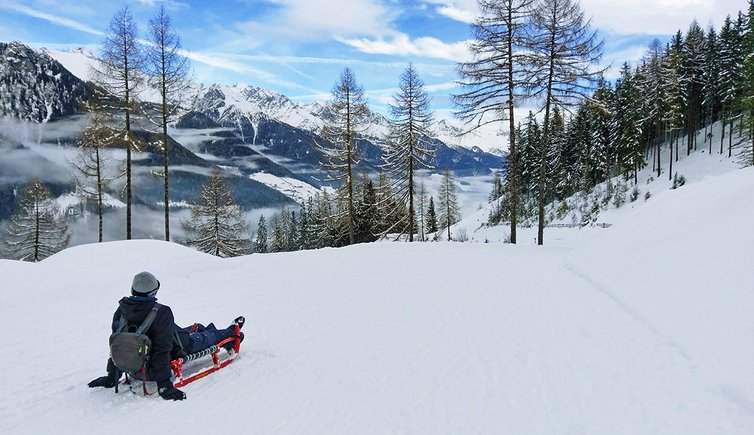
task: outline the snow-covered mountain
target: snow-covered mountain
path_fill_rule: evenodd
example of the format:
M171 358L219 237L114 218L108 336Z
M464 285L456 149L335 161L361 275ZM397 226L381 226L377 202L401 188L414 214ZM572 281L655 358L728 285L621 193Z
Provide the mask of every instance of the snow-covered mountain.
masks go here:
M22 120L43 123L80 113L82 101L88 98L90 91L85 83L70 72L44 51L38 51L16 42L0 43L0 116L10 116Z
M194 94L190 99L188 105L191 109L206 114L219 123L225 125L230 124L237 125L241 131L246 130L242 127L248 122L255 126L261 118L277 120L298 128L318 133L322 126L322 120L306 107L296 104L287 97L276 92L244 84L236 84L231 86L215 85L208 86L200 85L190 91Z

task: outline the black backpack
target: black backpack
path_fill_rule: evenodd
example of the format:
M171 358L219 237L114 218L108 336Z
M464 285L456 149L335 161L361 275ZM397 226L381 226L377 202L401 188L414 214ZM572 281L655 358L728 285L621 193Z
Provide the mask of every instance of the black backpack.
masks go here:
M110 349L110 356L115 366L122 372L134 375L144 370L148 362L151 349L151 339L145 334L154 320L161 305L156 302L143 322L138 328L134 325L129 325L124 316L121 316L118 329L109 337Z

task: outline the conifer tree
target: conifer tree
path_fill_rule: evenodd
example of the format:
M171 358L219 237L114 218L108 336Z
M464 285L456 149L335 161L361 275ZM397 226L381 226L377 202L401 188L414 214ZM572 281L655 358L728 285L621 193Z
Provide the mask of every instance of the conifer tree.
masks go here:
M40 179L34 178L22 190L14 213L11 217L7 230L7 237L5 241L5 252L8 257L19 260L38 262L62 250L68 245L70 238L66 221L61 215L55 202L52 198L50 192Z
M432 157L434 153L427 140L430 134L429 130L432 122L432 115L430 109L430 100L424 89L424 84L413 65L409 65L401 75L398 93L394 97L394 104L389 107L392 116L391 127L391 137L384 155L384 167L394 179L393 190L401 202L407 204L408 214L398 222L397 229L400 234L408 234L409 242L413 241L415 230L415 179L417 171L422 168L429 168L428 160Z
M681 128L683 119L683 97L679 72L681 64L681 53L671 48L666 55L662 63L662 74L663 86L662 98L663 116L661 118L665 125L665 129L668 135L667 139L669 151L669 169L668 173L669 179L672 179L673 167L673 140L676 139L676 132Z
M511 243L516 244L516 237L518 197L518 156L516 144L514 109L526 85L524 70L528 70L530 58L526 54L525 28L535 0L479 0L479 6L482 13L473 26L475 39L469 47L475 59L458 65L464 92L454 97L457 103L463 108L458 115L472 125L472 131L487 124L508 121L509 135L509 149L507 178L510 192L509 207L512 211L511 216Z
M598 40L597 34L591 30L577 2L572 0L543 0L533 12L528 43L535 67L530 74L531 96L543 101L545 119L544 123L539 176L539 199L538 245L543 245L545 217L547 146L549 142L550 128L549 122L552 108L556 106L571 106L583 99L603 72L594 70L594 65L601 59L602 49L602 42Z
M687 155L697 147L696 140L696 132L702 124L703 113L702 109L704 77L705 45L705 37L704 32L695 20L693 21L688 30L681 49L681 81L686 110L685 118L686 122L687 144Z
M169 196L169 147L168 124L174 117L179 107L181 93L188 88L188 59L183 55L180 39L171 23L170 17L166 13L163 3L158 12L149 22L149 43L146 47L145 60L146 68L158 89L160 96L159 114L157 124L160 128L163 156L163 170L162 175L164 179L164 216L165 240L170 241Z
M740 111L742 119L742 139L744 143L747 138L751 141L751 145L743 147L742 156L743 162L747 165L754 165L754 0L750 0L748 12L745 28L742 39L742 49L744 56L741 68L741 78L739 84L739 93L736 103L736 107Z
M256 236L254 246L254 252L259 253L266 253L268 250L268 233L266 221L265 216L261 215L258 222Z
M440 203L439 216L439 221L441 229L447 229L448 240L451 241L451 232L450 227L460 220L460 209L458 204L455 181L450 171L447 168L444 173L442 182L439 189L439 199Z
M641 100L636 79L629 65L625 63L621 71L620 77L616 85L613 113L613 140L617 147L618 159L623 172L627 177L633 171L634 184L638 183L638 170L645 165L644 156L642 149L642 128Z
M214 170L205 185L201 187L197 200L190 205L191 211L191 219L181 222L186 234L185 244L192 246L202 252L211 254L220 257L233 257L247 254L250 250L248 230L248 226L240 208L236 203L232 189L223 178L219 170Z
M733 122L732 120L739 89L741 82L741 75L742 53L741 42L735 25L730 16L727 16L720 32L719 44L720 86L721 90L722 129L720 143L720 154L723 154L724 150L726 135L726 123L728 126L728 141L730 150L732 143L732 130Z
M322 131L322 136L329 142L318 144L324 158L324 166L328 171L332 181L340 182L339 200L347 204L345 209L346 214L340 218L345 221L345 226L348 232L348 242L352 245L355 241L355 208L354 204L355 178L354 174L355 166L358 162L355 146L356 135L363 127L369 114L363 88L356 80L355 76L349 68L345 68L332 91L332 99L328 104L325 112L325 126Z
M287 251L291 252L301 250L301 244L300 229L298 219L294 210L291 210L290 214L290 218L288 222L288 242Z
M426 221L427 233L431 234L435 233L439 230L439 226L433 198L430 194L429 201L427 211Z
M658 39L654 39L651 44L648 51L642 60L640 71L637 75L638 86L641 97L643 118L642 123L642 127L643 135L646 141L646 146L647 152L653 149L654 155L652 169L659 171L659 151L652 148L654 143L659 144L659 140L662 136L662 124L661 120L662 112L662 45Z
M139 143L133 132L132 118L137 108L136 91L140 78L141 69L144 63L143 55L138 38L137 26L128 6L123 6L112 19L105 35L97 65L92 71L95 82L115 98L110 109L123 116L123 124L120 131L118 144L124 147L126 151L126 239L132 239L132 150L138 150Z
M361 177L357 194L358 199L356 217L356 243L372 242L376 240L379 233L379 225L380 217L377 202L377 192L371 179L364 172Z

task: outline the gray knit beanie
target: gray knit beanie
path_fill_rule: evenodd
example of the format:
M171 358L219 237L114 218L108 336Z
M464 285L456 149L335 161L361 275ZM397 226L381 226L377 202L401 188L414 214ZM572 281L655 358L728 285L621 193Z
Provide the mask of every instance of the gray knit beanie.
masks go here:
M145 296L154 297L161 284L151 273L145 271L139 273L134 276L131 289L134 296Z

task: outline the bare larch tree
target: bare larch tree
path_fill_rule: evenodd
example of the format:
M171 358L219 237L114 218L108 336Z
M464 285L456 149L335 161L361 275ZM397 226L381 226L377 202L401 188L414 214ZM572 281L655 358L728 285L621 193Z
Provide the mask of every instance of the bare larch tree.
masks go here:
M90 116L90 125L84 130L79 142L79 155L71 163L73 167L73 174L77 189L86 199L96 201L98 218L98 241L103 242L104 196L111 182L123 175L122 170L115 167L105 151L116 139L118 132L109 125L106 120L106 115L94 108Z
M433 118L430 109L430 99L424 90L424 84L413 65L409 65L400 78L399 90L394 96L394 104L390 106L390 112L392 116L391 127L391 136L385 153L383 166L393 179L393 189L398 198L404 203L408 203L408 214L396 224L402 234L408 234L409 242L413 241L415 218L414 198L415 180L416 172L420 169L429 167L427 163L434 153L427 145Z
M589 94L601 77L604 70L596 70L595 65L601 58L603 44L596 32L591 30L590 21L586 20L577 0L542 0L533 11L527 41L532 69L527 80L530 84L529 93L530 97L543 102L544 120L538 188L539 209L538 232L538 245L543 245L545 215L547 160L550 131L551 111L554 106L566 108L577 104Z
M138 150L138 141L133 133L132 116L137 109L136 98L136 90L140 75L140 70L143 64L143 57L137 34L137 26L128 6L124 6L113 17L107 30L101 49L98 63L93 68L93 77L96 83L115 98L110 109L123 116L123 124L118 143L124 145L126 152L126 239L131 239L132 215L132 150Z
M356 135L365 124L368 111L363 87L357 82L354 74L351 69L345 67L332 91L332 99L328 102L325 112L325 124L321 134L328 142L319 144L319 148L323 155L323 165L328 172L331 181L336 181L340 183L339 200L346 203L345 214L339 219L345 219L349 237L349 244L355 243L354 171L354 167L358 162L355 147Z
M163 171L162 175L164 179L164 214L165 240L170 241L169 184L169 148L168 125L175 116L180 104L180 97L189 85L188 75L189 67L188 59L184 56L179 36L172 26L170 18L166 13L164 5L160 6L159 12L149 21L149 42L146 46L145 56L146 60L146 68L150 76L150 80L157 86L160 94L159 114L157 123L160 128L163 156Z
M479 0L481 15L473 26L474 40L469 47L474 60L459 64L462 93L454 96L454 100L462 109L456 114L471 126L470 132L492 123L501 123L508 120L509 151L507 169L508 197L511 220L510 225L510 242L516 244L516 237L518 198L518 158L516 146L514 110L522 92L530 58L525 53L525 29L535 0Z

